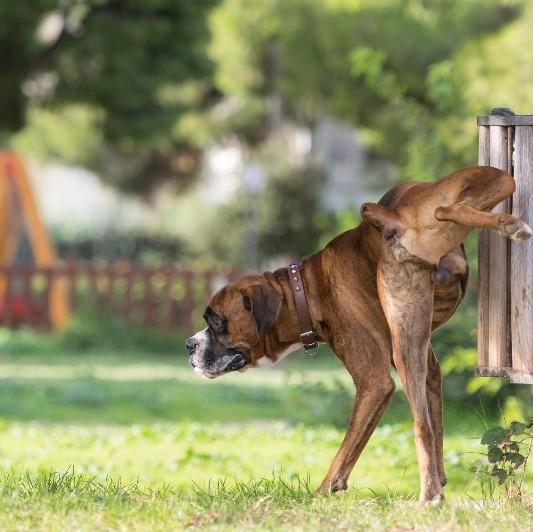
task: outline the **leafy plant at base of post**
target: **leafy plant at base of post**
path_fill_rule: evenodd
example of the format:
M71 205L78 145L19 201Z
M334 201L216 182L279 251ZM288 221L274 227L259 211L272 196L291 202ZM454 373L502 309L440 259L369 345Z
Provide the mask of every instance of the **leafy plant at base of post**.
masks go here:
M507 428L498 426L488 429L481 438L481 444L487 446L487 458L488 462L482 470L483 475L482 482L482 490L485 495L487 487L491 496L497 488L497 485L504 486L505 490L504 494L507 499L520 499L523 495L522 491L527 464L532 451L533 443L533 419L527 423L513 422Z

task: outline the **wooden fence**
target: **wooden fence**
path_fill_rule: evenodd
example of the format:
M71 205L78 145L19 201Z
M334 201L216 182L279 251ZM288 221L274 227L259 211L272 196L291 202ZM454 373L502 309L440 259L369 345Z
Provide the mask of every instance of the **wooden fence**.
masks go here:
M46 329L50 327L49 309L51 288L55 283L66 293L71 309L92 309L105 315L115 315L150 328L179 328L190 332L199 325L204 307L216 289L243 273L236 270L202 270L180 269L170 264L157 267L146 267L129 263L121 263L101 265L78 263L69 263L64 265L49 268L25 266L0 267L0 326L9 327L29 326L33 328Z

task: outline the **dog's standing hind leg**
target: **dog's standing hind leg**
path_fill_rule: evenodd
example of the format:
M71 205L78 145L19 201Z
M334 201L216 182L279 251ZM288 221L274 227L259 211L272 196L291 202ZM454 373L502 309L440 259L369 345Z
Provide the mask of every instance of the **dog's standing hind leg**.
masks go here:
M447 482L443 461L443 414L442 391L442 375L439 363L430 344L428 355L428 372L426 382L426 387L429 410L435 441L435 450L439 477L441 486L445 486Z
M421 504L441 505L443 499L442 489L437 456L437 438L431 416L427 390L428 367L434 287L431 280L430 269L416 262L404 262L400 264L386 251L386 256L380 263L378 270L378 287L380 299L391 331L394 363L402 383L409 402L414 422L414 435L419 467L421 489L419 499Z

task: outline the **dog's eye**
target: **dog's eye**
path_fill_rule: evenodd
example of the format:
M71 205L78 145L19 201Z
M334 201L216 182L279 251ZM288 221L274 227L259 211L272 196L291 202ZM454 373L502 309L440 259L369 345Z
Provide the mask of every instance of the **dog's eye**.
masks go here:
M243 296L243 304L246 310L251 311L252 305L250 298L247 296Z

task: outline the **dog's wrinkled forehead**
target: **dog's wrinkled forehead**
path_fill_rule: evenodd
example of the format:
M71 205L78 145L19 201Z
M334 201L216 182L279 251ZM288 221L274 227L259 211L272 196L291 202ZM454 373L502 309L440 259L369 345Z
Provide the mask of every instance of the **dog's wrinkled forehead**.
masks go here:
M238 313L243 310L243 295L252 284L261 283L265 282L264 277L257 275L246 275L238 279L227 284L217 291L211 299L207 306L220 315L228 318Z
M232 284L229 284L220 289L210 300L205 310L204 317L207 322L209 317L215 315L226 320L236 313L242 305L242 297Z
M243 304L242 285L245 285L240 279L224 286L212 297L207 306L204 313L204 318L207 324L217 335L222 334L230 334L235 332L235 328L241 322L247 318L247 312Z
M269 283L263 275L246 275L220 289L212 298L207 307L204 317L208 325L218 334L216 326L219 321L223 322L224 332L232 342L238 342L253 343L262 338L275 321L281 304L282 296ZM211 318L214 314L218 317ZM222 332L222 328L217 329Z
M231 294L231 285L226 285L216 292L209 302L207 306L206 311L210 308L216 311L222 311L226 303L228 303L232 299Z

